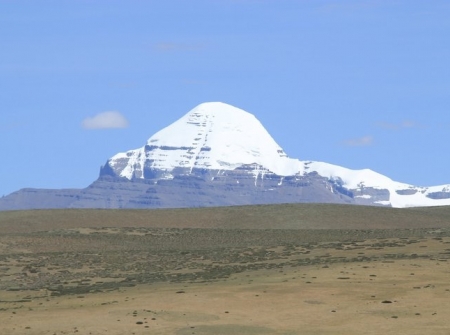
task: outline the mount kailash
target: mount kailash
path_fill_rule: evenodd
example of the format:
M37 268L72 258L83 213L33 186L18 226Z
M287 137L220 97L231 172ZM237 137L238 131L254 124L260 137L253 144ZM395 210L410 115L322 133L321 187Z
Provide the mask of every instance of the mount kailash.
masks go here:
M22 189L0 199L0 210L43 208L164 208L310 202L405 207L450 205L450 184L430 187L420 187L394 181L387 177L368 169L354 170L322 162L297 160L289 157L253 115L241 109L220 102L201 103L177 121L153 135L143 147L112 156L101 169L99 178L85 189Z

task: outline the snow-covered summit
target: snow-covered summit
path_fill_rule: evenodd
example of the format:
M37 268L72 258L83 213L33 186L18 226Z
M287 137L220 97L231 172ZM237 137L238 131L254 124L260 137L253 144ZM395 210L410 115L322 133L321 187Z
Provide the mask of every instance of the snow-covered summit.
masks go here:
M178 120L155 134L147 141L147 145L141 148L118 154L111 158L109 163L118 175L129 179L138 178L145 178L144 168L151 169L159 169L169 172L176 168L199 168L219 170L233 170L241 166L251 164L264 167L274 173L284 176L303 172L303 165L300 161L288 158L282 149L273 139L260 122L251 114L243 110L224 103L216 102L201 103Z
M114 175L130 179L172 179L175 173L189 174L195 169L230 171L243 167L250 170L256 180L269 173L280 177L280 188L284 177L301 177L315 172L326 180L324 187L328 187L330 192L343 191L358 203L401 207L450 205L450 184L432 187L417 187L412 185L396 182L385 176L368 169L354 170L322 162L302 161L288 157L281 147L274 140L255 116L243 110L221 102L209 102L200 104L178 120L150 137L145 146L123 153L119 153L109 159L104 168Z

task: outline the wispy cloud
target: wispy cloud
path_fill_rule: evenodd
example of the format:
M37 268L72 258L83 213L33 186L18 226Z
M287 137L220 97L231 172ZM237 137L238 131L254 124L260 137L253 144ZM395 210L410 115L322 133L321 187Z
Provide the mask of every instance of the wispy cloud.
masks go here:
M355 147L356 146L369 146L373 144L373 140L374 140L372 136L371 137L370 135L359 138L350 139L343 141L343 145Z
M318 7L320 11L329 12L344 11L349 12L353 12L361 10L372 9L383 5L383 2L379 0L365 0L349 1L343 2L345 1L330 1L323 4Z
M0 124L0 131L8 131L15 130L21 128L29 124L25 122L12 122L14 123L10 123Z
M133 88L137 86L137 83L133 81L126 82L112 81L114 82L110 82L109 85L111 87L122 89L128 89Z
M166 52L187 51L197 51L205 48L207 46L204 44L193 44L185 43L187 44L182 43L162 42L154 45L153 46L154 50L158 51L159 52Z
M208 82L203 80L187 79L183 79L182 82L185 85L204 85L208 83Z
M125 117L120 113L116 111L106 111L108 112L103 112L91 117L84 119L82 123L82 127L86 129L98 129L121 128L126 128L129 124Z
M380 122L376 125L379 127L384 129L393 130L397 130L411 128L416 128L421 126L421 125L413 121L409 120L405 120L400 123Z

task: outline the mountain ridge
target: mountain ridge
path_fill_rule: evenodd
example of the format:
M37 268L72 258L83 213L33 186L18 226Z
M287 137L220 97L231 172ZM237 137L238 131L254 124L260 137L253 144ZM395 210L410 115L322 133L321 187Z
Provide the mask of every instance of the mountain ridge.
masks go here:
M370 169L354 170L324 162L306 161L290 158L271 136L255 116L239 108L221 102L209 102L198 105L178 120L151 136L143 147L114 155L101 168L99 178L86 188L79 190L43 190L23 189L0 199L0 209L63 208L152 208L197 207L305 202L334 203L398 207L438 206L450 205L450 185L423 187L397 182Z

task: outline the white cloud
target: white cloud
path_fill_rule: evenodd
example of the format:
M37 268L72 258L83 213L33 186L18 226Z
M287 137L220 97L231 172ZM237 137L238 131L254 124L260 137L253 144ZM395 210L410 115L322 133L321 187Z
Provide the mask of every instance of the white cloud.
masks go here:
M344 141L343 143L348 146L368 146L373 144L373 137L371 136L364 136L364 137L353 139L349 139Z
M126 128L129 124L125 117L120 113L116 111L106 111L108 112L103 112L91 117L84 119L82 123L82 127L86 129L97 129L120 128Z

